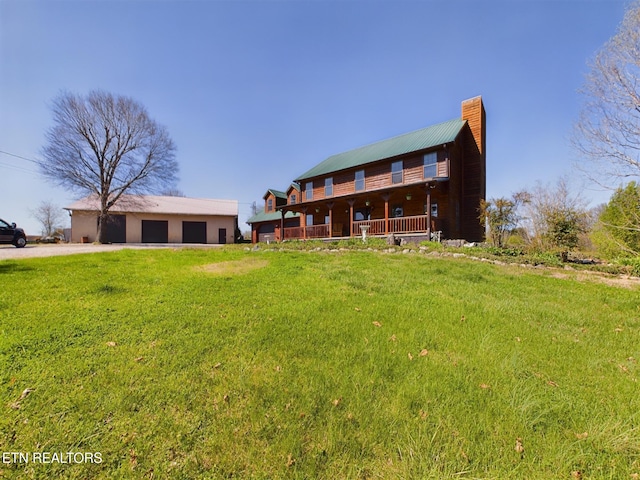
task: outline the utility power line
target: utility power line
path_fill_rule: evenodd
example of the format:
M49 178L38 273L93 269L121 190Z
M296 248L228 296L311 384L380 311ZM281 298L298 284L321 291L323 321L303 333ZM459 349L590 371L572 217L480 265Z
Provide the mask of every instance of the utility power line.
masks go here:
M30 174L34 176L39 176L39 172L29 167L28 169L26 165L16 165L4 162L0 162L0 168L6 168ZM37 165L39 162L35 160L15 154L1 150L0 149L0 154L6 155L12 157L20 159Z
M31 174L35 176L40 175L37 171L29 169L14 165L12 165L0 162L0 167L9 168L14 170L23 172Z
M40 163L36 160L25 157L15 154L1 150L0 149L0 153L3 154L13 157L21 159L35 164L39 164Z

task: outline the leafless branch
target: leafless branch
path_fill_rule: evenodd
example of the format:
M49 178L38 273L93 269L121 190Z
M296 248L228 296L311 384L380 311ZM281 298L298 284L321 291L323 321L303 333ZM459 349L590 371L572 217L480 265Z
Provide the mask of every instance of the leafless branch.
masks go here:
M599 185L614 189L619 186L621 181L640 178L640 1L636 0L628 9L618 31L603 47L596 55L590 65L590 72L581 91L584 101L580 116L574 127L572 142L582 159L576 166L589 178Z
M55 99L52 107L54 126L46 133L46 144L42 152L43 159L40 163L40 169L44 176L64 187L86 194L96 194L100 200L100 218L106 217L110 208L126 193L137 195L145 193L154 193L175 186L178 168L175 156L175 147L166 129L150 118L145 108L130 98L99 91L92 91L85 97L64 92ZM97 237L102 241L101 230Z

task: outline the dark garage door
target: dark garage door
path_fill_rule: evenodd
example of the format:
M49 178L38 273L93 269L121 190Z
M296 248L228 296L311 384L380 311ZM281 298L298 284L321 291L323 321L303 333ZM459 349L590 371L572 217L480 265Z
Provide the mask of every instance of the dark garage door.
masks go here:
M183 243L207 243L207 233L206 222L196 222L182 221L182 233Z
M264 224L259 227L258 232L258 241L260 242L275 241L275 224Z
M146 220L142 220L142 243L168 243L168 221Z
M126 243L126 215L108 215L106 222L106 232L105 243Z

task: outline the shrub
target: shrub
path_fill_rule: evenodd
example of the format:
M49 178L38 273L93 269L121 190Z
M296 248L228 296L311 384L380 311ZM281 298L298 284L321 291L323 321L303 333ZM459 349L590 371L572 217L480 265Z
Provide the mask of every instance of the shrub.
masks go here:
M640 276L640 257L636 257L632 258L622 258L618 260L619 264L624 266L629 267L629 274L636 276Z
M592 240L601 254L609 258L613 258L621 256L632 256L640 254L640 186L631 181L626 187L618 189L612 196L609 202L601 212L598 224L592 235Z

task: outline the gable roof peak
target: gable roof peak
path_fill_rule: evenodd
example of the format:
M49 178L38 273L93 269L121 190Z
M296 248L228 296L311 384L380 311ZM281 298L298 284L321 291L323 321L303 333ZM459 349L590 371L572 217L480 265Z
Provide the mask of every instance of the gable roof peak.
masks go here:
M272 189L268 189L264 196L263 195L264 200L270 194L275 195L273 196L277 198L286 199L288 195L284 192L278 190Z

